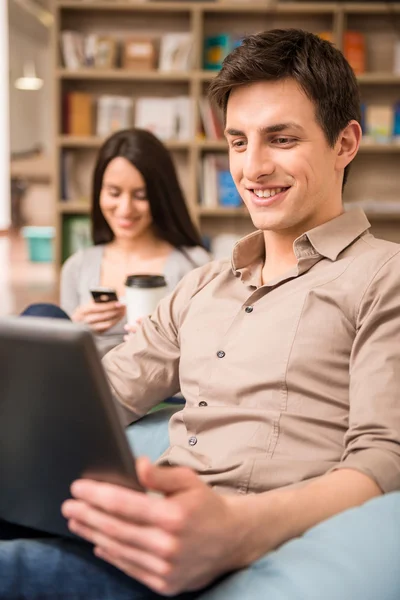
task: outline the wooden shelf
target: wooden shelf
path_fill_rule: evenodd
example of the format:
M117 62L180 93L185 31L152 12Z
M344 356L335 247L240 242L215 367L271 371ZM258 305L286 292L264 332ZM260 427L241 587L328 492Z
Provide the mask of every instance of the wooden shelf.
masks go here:
M158 70L150 71L132 71L127 69L117 68L113 69L85 68L74 70L62 68L56 69L56 76L65 80L82 80L137 81L156 81L183 82L190 81L193 77L190 72L163 72Z
M206 151L214 151L212 150L219 151L227 151L228 149L228 145L226 139L221 139L223 140L199 140L194 144L200 149Z
M362 153L371 154L375 153L377 154L381 153L385 154L396 153L400 153L400 144L388 143L389 144L370 143L360 144L359 152Z
M340 46L346 26L357 29L358 15L360 15L360 28L373 37L375 25L379 40L385 32L383 22L400 14L400 3L319 1L237 0L193 1L181 0L53 0L54 16L53 56L56 106L54 125L56 157L53 178L57 196L54 201L58 217L56 227L56 264L60 266L63 231L61 225L64 215L90 214L89 204L82 201L59 201L62 169L60 149L81 150L82 164L86 159L88 164L92 158L86 150L97 150L104 141L97 136L79 137L62 135L59 128L62 121L62 96L64 92L83 89L94 90L95 94L123 93L139 95L152 95L152 88L158 94L173 95L185 91L194 101L197 125L199 121L199 100L208 84L219 72L202 69L203 36L222 30L228 33L233 29L237 34L243 22L243 31L259 31L261 24L276 21L276 26L298 26L315 31L331 29ZM88 33L109 33L120 39L135 26L136 16L138 24L146 23L145 28L158 36L165 31L182 31L192 32L194 49L194 69L187 72L133 71L120 68L106 69L87 68L76 70L63 68L59 62L61 30L69 28ZM172 140L165 143L177 159L178 171L193 214L206 234L208 230L215 232L231 227L235 232L247 225L248 214L246 208L207 208L199 205L199 163L205 152L225 152L229 149L226 140L197 139L186 141ZM400 75L377 70L358 76L358 81L377 102L395 98L400 85ZM372 157L384 155L385 177L397 176L396 160L400 152L400 145L368 143L360 146L359 155ZM372 222L383 222L382 227L390 229L394 240L398 227L400 240L400 214L377 210L367 212ZM389 47L380 48L379 60L369 62L371 69L389 69ZM368 184L362 180L354 188L354 200L363 200L368 194ZM396 186L391 183L389 197L395 199ZM368 160L360 160L360 169L366 169Z
M225 217L246 218L250 218L248 212L246 208L224 207L210 208L203 207L199 206L198 209L198 213L200 217Z
M245 1L233 3L220 1L200 2L164 2L150 1L143 3L138 3L121 0L115 0L109 4L101 0L92 0L88 2L69 0L59 0L56 4L57 7L64 9L71 9L85 11L113 11L168 12L201 12L258 13L264 14L267 12L298 14L325 14L334 13L337 8L337 4L333 2L320 3L314 2L307 2L301 3L289 2L281 4L276 4L275 0L268 2L268 0L261 1L250 4Z
M89 2L69 0L58 0L55 4L57 8L64 9L71 9L79 11L92 11L115 12L191 12L193 9L193 4L190 2L155 2L151 1L145 2L136 2L124 0L113 0L112 3L108 3L103 0L94 0Z
M372 221L393 221L397 222L400 221L400 213L396 212L391 213L385 212L374 212L366 211L366 215L369 220Z
M400 3L387 4L378 2L371 3L359 2L340 3L336 2L284 2L277 4L276 0L270 3L266 0L250 4L246 1L233 3L220 1L200 2L185 2L161 1L135 2L124 0L115 0L111 3L107 3L103 0L93 0L89 2L73 0L58 0L55 4L58 9L72 9L77 11L132 12L174 12L245 13L269 13L303 15L319 15L332 14L338 11L356 14L387 14L393 12L400 12Z
M185 72L165 72L157 70L147 71L136 71L119 68L110 69L90 68L82 68L74 70L59 67L56 71L56 76L61 79L66 80L100 80L123 81L159 81L163 82L168 81L202 81L207 82L216 77L218 71L208 70L196 70Z
M89 214L90 210L90 206L88 202L83 201L71 201L59 201L57 205L57 212L60 214Z
M227 151L228 147L227 143L224 139L220 140L205 140L192 141L172 140L163 142L169 150L188 150L191 148L196 147L204 151ZM57 137L57 145L61 148L81 148L96 149L100 147L104 140L96 136L79 136L61 135ZM366 143L360 145L359 153L400 153L400 144L388 144Z
M383 84L385 85L400 84L400 75L395 74L390 72L370 72L357 76L357 81L361 84L372 84L376 85Z
M104 139L96 136L79 136L61 135L57 137L57 144L60 148L96 149L103 145ZM187 150L194 145L192 141L172 140L164 142L164 143L169 150Z

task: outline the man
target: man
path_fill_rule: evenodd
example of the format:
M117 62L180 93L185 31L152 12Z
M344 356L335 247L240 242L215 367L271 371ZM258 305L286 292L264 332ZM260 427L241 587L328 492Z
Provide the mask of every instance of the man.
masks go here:
M107 484L79 480L72 485L73 498L62 506L71 530L94 544L95 555L119 569L126 575L107 572L108 581L121 583L113 598L147 598L184 593L191 599L226 574L244 568L328 518L400 487L400 358L398 342L400 335L400 246L375 239L368 231L369 223L361 211L343 212L342 189L361 140L358 90L354 75L341 53L314 35L296 30L276 30L248 37L224 62L223 68L211 86L210 95L225 112L231 173L258 231L236 244L231 261L214 262L189 274L128 342L111 351L103 360L114 392L128 423L140 417L163 398L182 390L187 405L174 415L170 424L171 445L156 467L144 459L138 461L138 474L145 488L162 494L149 496ZM302 598L296 580L291 595L273 594L274 578L266 576L264 593L245 597ZM77 564L90 559L75 555L69 579L85 578L85 570ZM370 553L367 571L375 565L374 578L380 581L374 549L365 541ZM66 567L47 568L62 580ZM384 582L392 586L396 575L389 569ZM380 548L393 548L385 535ZM52 545L60 560L67 554ZM353 586L346 597L357 599ZM91 598L88 581L84 598Z

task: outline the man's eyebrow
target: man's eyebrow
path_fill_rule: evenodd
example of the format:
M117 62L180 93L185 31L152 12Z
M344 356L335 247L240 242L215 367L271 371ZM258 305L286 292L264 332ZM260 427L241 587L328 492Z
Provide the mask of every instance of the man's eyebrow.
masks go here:
M258 132L262 134L278 133L290 129L294 129L304 133L304 129L299 125L294 122L287 122L285 123L279 123L269 126L259 128ZM244 132L240 130L230 128L225 130L225 135L236 136L245 136Z

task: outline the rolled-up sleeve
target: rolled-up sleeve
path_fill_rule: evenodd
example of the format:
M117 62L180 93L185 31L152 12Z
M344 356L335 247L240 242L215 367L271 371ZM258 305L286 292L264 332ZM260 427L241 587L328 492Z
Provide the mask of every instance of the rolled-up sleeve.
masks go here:
M345 438L345 451L340 464L336 468L351 468L362 472L372 478L385 493L400 489L400 257L397 253L379 269L368 286L361 299L356 320L357 330L350 361L349 418L349 426Z
M180 391L179 371L180 355L179 332L180 325L191 298L199 288L208 268L207 266L188 273L181 281L172 293L161 301L153 314L143 320L136 333L130 336L128 341L114 348L103 357L102 361L115 399L120 403L125 422L131 422L145 415L148 411L166 398L174 395Z

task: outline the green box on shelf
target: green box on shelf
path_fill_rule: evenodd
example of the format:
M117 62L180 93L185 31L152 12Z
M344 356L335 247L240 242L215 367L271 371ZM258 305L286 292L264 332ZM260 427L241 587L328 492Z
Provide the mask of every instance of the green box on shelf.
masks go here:
M22 235L27 240L29 259L32 262L41 262L48 263L53 261L53 240L55 233L54 227L48 226L27 226L22 228Z

